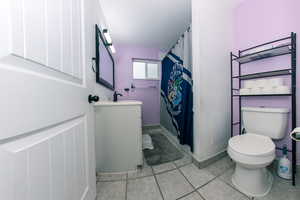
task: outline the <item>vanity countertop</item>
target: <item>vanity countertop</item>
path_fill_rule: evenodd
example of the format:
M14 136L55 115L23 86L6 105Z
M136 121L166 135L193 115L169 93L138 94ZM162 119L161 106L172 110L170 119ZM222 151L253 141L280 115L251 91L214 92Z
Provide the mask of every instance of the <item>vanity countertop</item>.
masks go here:
M100 101L94 104L94 106L123 106L138 105L142 105L142 102L141 101L127 100L121 100L116 102L110 101Z

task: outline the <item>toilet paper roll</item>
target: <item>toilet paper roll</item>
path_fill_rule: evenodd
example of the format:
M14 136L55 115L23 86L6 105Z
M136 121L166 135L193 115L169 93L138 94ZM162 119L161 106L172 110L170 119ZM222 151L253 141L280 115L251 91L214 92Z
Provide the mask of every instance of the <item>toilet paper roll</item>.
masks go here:
M259 87L255 87L257 88L252 88L251 90L251 94L254 95L263 94L263 88Z
M276 92L274 93L279 94L288 94L292 91L291 90L288 86L278 86L280 87L276 87L275 90Z
M240 93L239 91L240 95L250 95L251 93L251 89L247 88L244 88L240 89Z
M266 86L267 86L267 81L268 83L267 79L260 79L256 80L256 87L258 87L262 88Z
M274 87L265 87L261 89L263 94L276 94L276 88Z
M255 87L256 85L256 81L251 80L248 80L244 81L244 88L250 89Z
M267 83L268 86L272 87L276 87L283 86L283 79L281 78L271 78L273 79L269 79Z

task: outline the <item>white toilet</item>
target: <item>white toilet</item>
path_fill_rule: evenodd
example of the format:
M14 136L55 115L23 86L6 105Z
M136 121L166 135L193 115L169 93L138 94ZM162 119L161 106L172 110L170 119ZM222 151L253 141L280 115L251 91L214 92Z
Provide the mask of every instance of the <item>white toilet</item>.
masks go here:
M247 133L243 135L234 136L229 140L228 149L228 154L236 163L235 171L232 177L232 182L234 186L242 192L252 197L257 197L267 195L271 188L273 181L273 176L266 168L275 158L275 145L272 139L283 139L286 133L289 109L281 108L243 107L242 110L243 125Z

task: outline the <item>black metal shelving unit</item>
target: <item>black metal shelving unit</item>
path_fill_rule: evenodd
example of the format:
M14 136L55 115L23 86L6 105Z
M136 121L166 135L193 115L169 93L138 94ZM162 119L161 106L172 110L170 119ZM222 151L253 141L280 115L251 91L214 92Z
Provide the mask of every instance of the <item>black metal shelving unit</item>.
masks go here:
M230 58L231 64L231 130L231 138L234 134L234 127L238 126L240 135L242 134L241 123L241 105L242 99L254 97L275 97L286 96L290 97L291 101L291 109L292 129L296 128L296 66L297 62L296 57L296 33L292 32L290 36L276 40L256 46L243 50L239 50L237 56L231 52ZM291 80L291 93L287 94L268 94L246 95L240 95L239 91L241 88L241 84L243 80L256 79L261 78L272 77L276 76L289 76ZM242 74L241 71L242 65L248 63L279 56L283 56L284 55L290 55L291 59L291 67L287 69L275 70L256 73L246 74ZM295 185L296 163L296 141L292 140L292 148L288 150L292 155L292 184ZM237 98L238 102L239 112L239 116L238 121L233 122L234 108L234 99ZM234 68L234 62L238 62L238 74L234 76L233 66ZM266 48L262 50L255 52L254 50L258 48L267 47L272 45L272 47ZM236 86L233 81L237 79L238 81ZM276 147L277 151L281 149L280 147ZM274 46L275 45L284 42L284 43L280 45Z

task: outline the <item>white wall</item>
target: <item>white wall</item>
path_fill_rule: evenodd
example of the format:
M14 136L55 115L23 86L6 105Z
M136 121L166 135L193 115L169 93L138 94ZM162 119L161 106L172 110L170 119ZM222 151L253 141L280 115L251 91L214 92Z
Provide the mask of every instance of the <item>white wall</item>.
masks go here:
M88 88L93 88L93 92L98 95L99 95L100 99L100 100L104 100L111 99L113 94L112 91L96 83L96 76L94 72L92 70L92 57L95 57L96 53L95 52L95 24L97 24L103 29L107 28L107 26L105 18L100 4L101 4L101 0L84 0L85 4L85 14L86 12L84 26L85 26L86 56L87 74L87 78L90 80L86 81L92 83L92 85Z
M195 158L199 161L205 160L225 150L230 136L230 55L232 40L232 12L233 0L227 0L223 1L217 0L192 0L192 16L193 38L193 53L194 105L194 145L195 149L194 154Z
M100 100L106 100L111 98L113 93L106 88L96 83L96 78L95 74L92 70L92 57L95 57L95 24L97 24L104 28L107 27L105 19L101 6L100 7L101 1L99 0L84 0L84 14L85 12L84 26L85 34L84 32L85 42L85 62L87 67L86 72L86 78L87 78L86 82L87 86L90 90L90 94L98 95ZM89 122L88 127L93 128L93 137L89 140L89 144L91 148L89 153L92 158L95 158L95 129L94 131L95 125L95 117L94 119L95 113L94 108L90 106L90 112L93 113L91 119L87 121ZM95 170L96 165L95 160L92 160L93 165L90 166L91 170ZM89 178L95 182L95 175ZM95 193L96 191L96 185L94 184L94 188L92 188Z

